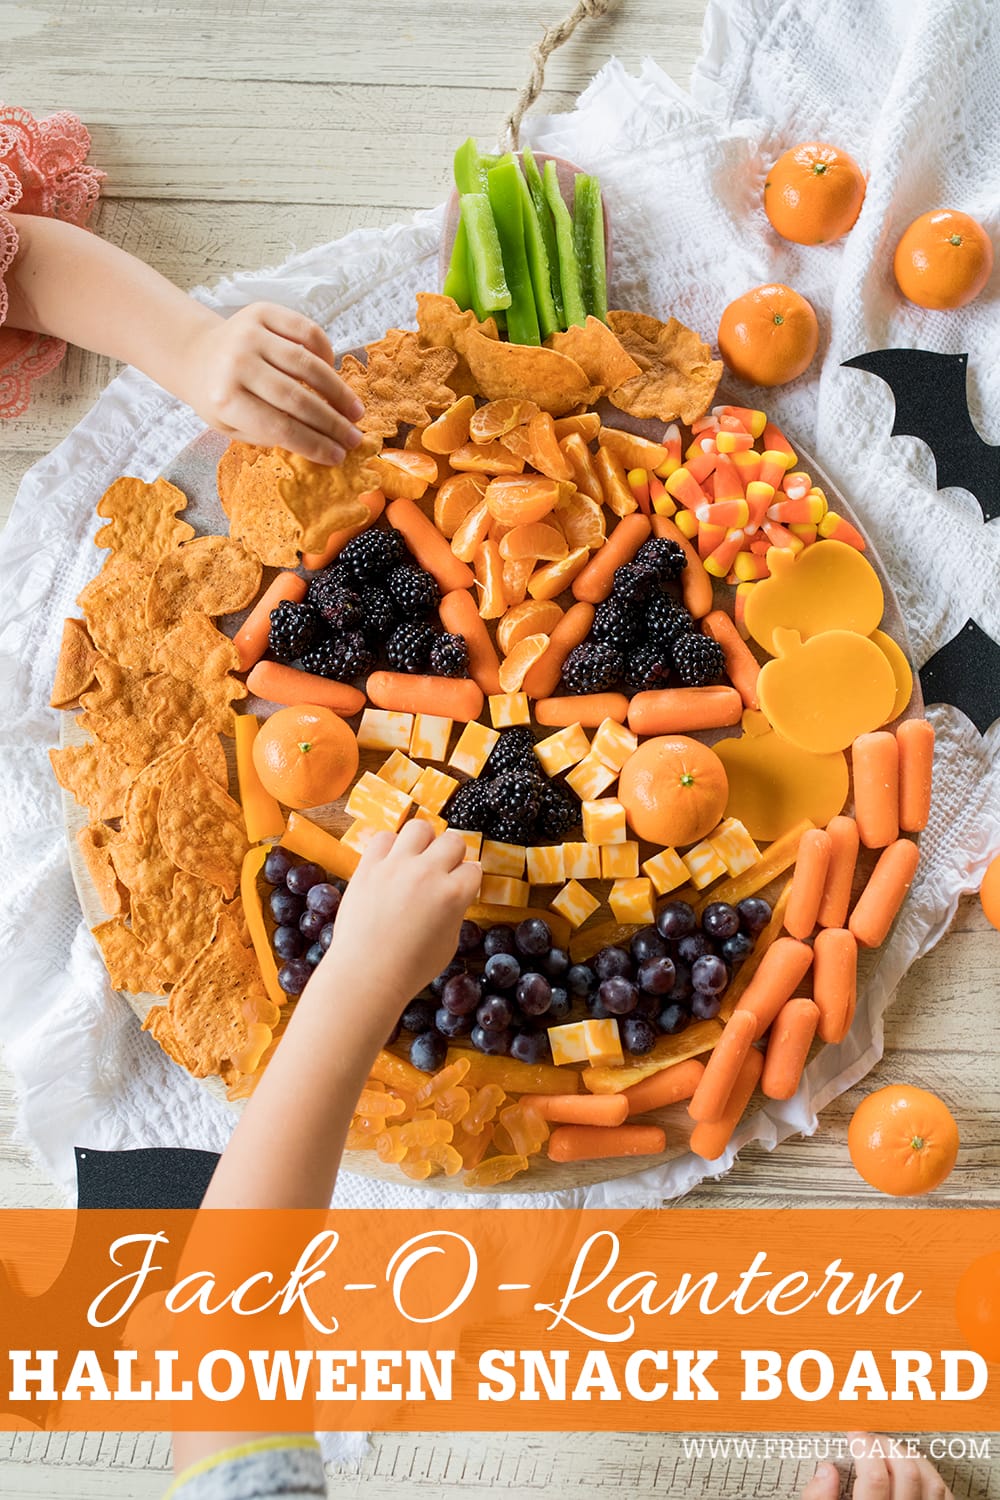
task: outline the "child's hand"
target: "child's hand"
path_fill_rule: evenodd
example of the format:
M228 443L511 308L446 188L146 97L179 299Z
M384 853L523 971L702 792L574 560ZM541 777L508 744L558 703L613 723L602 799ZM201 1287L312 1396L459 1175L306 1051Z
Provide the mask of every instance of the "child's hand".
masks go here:
M428 823L412 820L396 835L381 833L368 846L338 910L333 942L305 993L324 988L349 991L362 982L366 995L376 997L379 1013L374 1017L380 1037L387 1034L403 1009L454 957L463 915L478 891L481 875L479 863L464 862L466 843L452 830L435 837Z
M279 305L261 302L246 306L227 319L205 319L193 341L185 345L181 368L171 385L208 424L228 437L256 445L283 447L321 464L341 463L347 450L356 447L363 436L353 424L363 414L364 406L334 370L334 352L324 332L307 317Z
M851 1500L954 1500L952 1493L929 1461L921 1455L910 1458L883 1457L879 1450L879 1440L865 1433L850 1433L853 1451L856 1455L863 1444L864 1451L860 1457L855 1457L855 1480ZM840 1495L840 1476L832 1463L823 1463L802 1492L801 1500L837 1500Z

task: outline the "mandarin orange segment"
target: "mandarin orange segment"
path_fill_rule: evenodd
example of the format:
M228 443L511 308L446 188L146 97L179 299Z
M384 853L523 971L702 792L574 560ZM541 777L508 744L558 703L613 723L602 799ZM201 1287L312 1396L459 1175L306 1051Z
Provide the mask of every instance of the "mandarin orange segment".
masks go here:
M497 643L503 655L508 655L519 642L529 635L541 633L549 635L563 616L562 608L553 601L527 600L509 609L497 628Z
M600 504L604 502L604 492L589 449L579 433L570 433L560 442L560 448L571 467L576 489Z
M404 451L421 453L425 457L429 458L435 463L435 477L430 481L431 485L441 484L449 475L451 470L446 457L433 455L426 450L423 445L423 434L428 429L415 427L408 432L403 445Z
M526 427L519 427L504 436L502 440L506 447L523 458L528 466L553 479L569 481L574 477L573 470L559 443L553 417L547 412L539 412Z
M490 443L519 426L526 424L540 411L535 402L521 398L508 397L487 403L476 410L470 421L470 436L473 441L480 444Z
M484 498L469 511L456 529L451 540L451 549L457 558L468 564L472 563L477 550L489 534L492 521L492 517Z
M587 496L576 492L565 505L560 506L555 515L571 549L585 547L592 551L602 546L606 539L606 522L603 508Z
M380 476L380 486L388 499L403 498L420 499L429 484L436 482L438 471L437 461L431 454L415 449L394 449L384 448L368 462L378 469Z
M529 557L509 560L503 563L503 589L508 606L517 606L524 602L529 581L535 568L535 559Z
M626 472L619 457L610 448L602 447L598 451L594 461L595 468L603 489L605 505L619 517L627 515L638 509L638 501L629 484Z
M449 453L449 461L453 469L460 472L472 472L493 475L518 475L524 470L525 461L498 440L487 444L466 443Z
M449 539L453 538L466 517L483 499L487 482L485 478L472 474L454 474L442 483L435 496L433 517L435 525L442 535Z
M477 547L473 560L475 576L481 591L479 614L484 619L498 619L506 612L507 603L503 588L503 563L497 542L487 538Z
M573 415L568 415L554 420L554 427L557 440L561 442L569 433L576 432L583 438L585 443L589 443L598 436L601 426L600 418L596 412L581 412Z
M497 521L512 525L528 524L543 520L560 501L573 493L573 486L538 475L524 476L505 476L492 479L486 490L485 499L491 515Z
M528 582L527 590L533 599L550 600L555 598L569 586L588 561L590 554L586 547L581 547L570 552L564 559L550 563L536 570Z
M554 561L565 557L569 548L562 531L543 522L512 527L499 542L501 557L506 561L530 556L538 560Z
M598 436L599 446L605 447L618 458L626 471L633 468L655 470L665 463L669 455L667 448L635 434L617 428L601 427Z
M475 410L475 401L471 395L464 395L425 429L422 434L423 447L433 453L448 454L468 441L470 422Z
M520 691L527 673L534 664L547 650L550 639L547 634L540 633L525 637L514 647L501 664L499 671L499 682L504 693L514 693Z

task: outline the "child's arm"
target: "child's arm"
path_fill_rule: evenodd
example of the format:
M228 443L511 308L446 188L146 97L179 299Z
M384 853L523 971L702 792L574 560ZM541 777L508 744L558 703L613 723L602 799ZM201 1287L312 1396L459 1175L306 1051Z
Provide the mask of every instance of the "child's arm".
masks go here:
M226 319L193 299L143 262L85 230L53 219L11 214L20 245L5 279L9 298L7 325L55 337L133 365L188 404L210 425L230 437L263 446L282 446L321 463L336 463L361 440L355 423L364 407L335 372L333 351L321 328L303 315L275 304L254 303Z

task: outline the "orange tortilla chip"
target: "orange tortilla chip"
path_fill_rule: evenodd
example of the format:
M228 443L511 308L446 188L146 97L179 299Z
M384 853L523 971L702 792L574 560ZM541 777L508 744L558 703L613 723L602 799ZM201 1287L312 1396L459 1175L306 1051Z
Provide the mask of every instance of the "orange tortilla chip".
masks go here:
M205 719L221 733L233 734L231 704L248 696L245 684L230 674L240 670L239 655L231 639L218 630L206 614L193 612L184 616L163 638L153 654L152 665L194 689L200 702L195 719Z
M247 1075L255 1072L273 1037L273 1031L280 1018L280 1009L267 997L253 952L241 943L235 921L224 912L218 916L211 942L190 962L171 991L166 1008L169 1020L158 1018L156 1010L150 1012L144 1024L172 1056L181 1061L195 1077L218 1074L225 1065Z
M239 440L234 440L228 445L218 463L216 474L217 489L221 507L225 515L230 516L233 497L242 468L246 464L252 466L258 458L270 450L245 443Z
M50 750L49 756L58 784L72 795L94 821L110 820L122 816L127 789L135 774L135 767L123 760L117 748L96 741L83 745Z
M241 807L207 773L193 751L184 749L171 771L161 792L157 812L157 828L164 851L177 867L221 887L228 899L232 897L238 885L241 864L248 848Z
M165 898L161 895L148 895L135 900L131 913L132 930L143 944L150 959L166 982L176 981L190 961L209 943L219 914L224 910L224 897L220 888L183 871L175 871L171 888Z
M227 537L211 535L199 537L172 551L160 560L153 573L146 601L146 623L152 631L159 632L171 626L190 610L214 616L236 612L252 602L260 586L262 565L240 545Z
M163 986L156 967L142 942L121 918L115 918L92 929L92 934L101 950L112 987L117 990L124 990L134 994L158 994L163 992Z
M424 426L454 402L455 394L448 381L458 361L455 353L446 347L426 348L418 333L392 328L382 339L366 346L366 365L349 355L342 360L339 374L366 406L358 425L362 431L381 437L393 436L401 424Z
M109 917L122 916L127 912L129 903L129 892L118 879L111 855L111 845L118 835L105 823L92 823L78 831L76 838L77 844L102 908Z
M665 323L649 315L623 311L609 311L608 321L623 347L641 368L641 373L609 393L609 400L621 410L640 418L656 418L665 422L678 420L689 423L701 416L711 403L723 371L723 362L712 359L711 350L696 333L672 317Z
M263 450L252 464L246 462L242 467L230 495L230 535L266 566L293 568L297 566L302 546L303 526L281 497L278 487L279 478L287 476L288 470L279 450Z
M79 724L98 740L116 748L123 760L137 772L164 750L184 739L204 711L204 703L187 682L163 672L145 676L127 670L101 656L95 666L96 686L82 695Z
M146 1015L142 1029L150 1032L166 1054L181 1067L187 1068L187 1061L174 1029L168 1004L152 1006Z
M147 670L156 639L146 625L146 600L153 573L153 566L112 552L98 575L86 585L77 600L95 647L105 656L127 668Z
M64 622L60 649L50 701L51 708L68 709L76 706L80 696L94 682L94 667L99 655L83 620L68 617Z
M553 332L546 341L546 345L574 360L583 370L591 384L605 392L621 386L641 374L640 367L625 350L613 331L599 319L591 315L587 317L585 325L573 325L568 330Z
M163 479L148 483L133 477L123 476L115 481L98 502L97 514L110 522L96 533L95 544L136 561L153 564L172 549L194 536L194 527L177 519L177 513L187 507L188 501L183 492Z
M228 772L224 753L217 734L206 724L200 722L192 728L183 744L161 754L141 771L128 788L124 798L121 830L110 845L111 858L118 878L131 893L134 907L136 898L147 898L166 902L170 900L177 868L160 841L157 818L162 789L181 755L187 750L192 750L209 776L225 789L228 782Z
M480 324L472 311L461 311L454 299L441 294L417 293L417 317L421 340L426 344L435 347L453 349L457 362L447 381L457 396L478 394L478 388L462 352L461 343L464 333L471 329L492 340L497 340L499 336L496 320L492 316Z
M367 522L370 518L369 508L359 497L378 487L378 475L368 460L381 448L380 440L368 435L355 449L349 451L338 466L321 465L284 450L275 450L283 465L276 478L277 494L302 528L301 549L305 552L323 551L333 532Z
M491 340L472 329L463 335L462 350L479 393L491 401L509 397L531 400L554 416L559 416L592 399L593 393L586 374L574 360L552 349Z

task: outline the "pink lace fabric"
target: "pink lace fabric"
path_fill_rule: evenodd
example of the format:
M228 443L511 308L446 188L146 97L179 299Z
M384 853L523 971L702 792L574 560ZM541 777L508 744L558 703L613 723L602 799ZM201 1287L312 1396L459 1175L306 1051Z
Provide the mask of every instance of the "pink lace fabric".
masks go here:
M66 353L64 341L4 326L8 310L8 295L4 279L18 249L18 237L12 221L2 211L17 208L18 213L56 218L81 226L86 224L97 202L105 174L85 162L91 143L88 131L77 117L64 110L38 121L28 110L0 103L0 419L18 416L28 407L32 382L53 369Z

